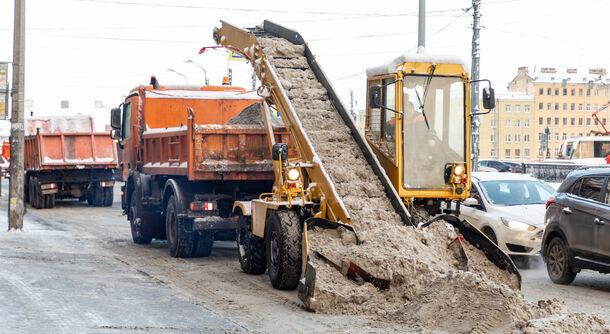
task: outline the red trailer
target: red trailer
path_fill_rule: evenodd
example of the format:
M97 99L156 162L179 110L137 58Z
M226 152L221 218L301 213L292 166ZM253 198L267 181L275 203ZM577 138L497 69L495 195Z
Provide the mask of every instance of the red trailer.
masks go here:
M118 166L118 157L115 143L108 137L107 133L94 133L93 119L87 118L85 122L81 117L54 117L49 119L39 120L28 120L25 133L30 134L25 137L25 168L26 172L25 183L26 200L35 208L54 208L55 199L72 198L77 198L88 201L90 205L101 206L108 206L112 205L115 170Z

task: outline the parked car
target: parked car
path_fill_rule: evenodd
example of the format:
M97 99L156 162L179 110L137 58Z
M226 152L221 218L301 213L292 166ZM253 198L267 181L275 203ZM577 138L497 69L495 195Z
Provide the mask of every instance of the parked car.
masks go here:
M499 172L511 172L513 168L509 165L501 161L495 160L480 160L478 163L479 169L482 165L482 167L488 167L493 168Z
M509 165L511 168L511 172L516 173L523 173L524 171L523 165L520 163L504 161L501 161L505 164Z
M571 172L559 187L553 197L548 199L545 217L545 230L542 242L542 249L541 253L546 264L548 274L553 283L564 284L572 283L580 269L590 269L610 274L610 168L594 168L592 169L578 170Z
M553 190L549 185L528 175L493 172L474 172L472 176L472 188L470 198L464 201L464 205L461 209L461 216L478 228L510 256L537 256L540 250L545 210L545 204L548 198L552 196Z

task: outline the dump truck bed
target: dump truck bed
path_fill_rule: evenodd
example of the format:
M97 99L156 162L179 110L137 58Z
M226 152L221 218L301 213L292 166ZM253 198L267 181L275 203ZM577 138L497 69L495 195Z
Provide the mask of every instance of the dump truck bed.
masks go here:
M147 130L142 134L144 151L143 163L143 172L152 175L176 175L187 176L189 180L274 180L274 174L265 129L244 125L196 124L190 117L186 126ZM289 134L280 130L275 133L276 141L283 142L290 142ZM296 154L293 150L290 154Z
M118 159L116 146L107 133L40 133L25 137L25 169L38 171L42 170L69 169L92 169L117 168L118 164Z

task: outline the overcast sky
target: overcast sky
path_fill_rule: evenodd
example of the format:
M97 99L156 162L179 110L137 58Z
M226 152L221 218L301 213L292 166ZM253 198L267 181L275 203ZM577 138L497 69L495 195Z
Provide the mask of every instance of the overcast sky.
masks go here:
M37 115L59 114L59 100L70 100L70 113L96 113L99 124L107 119L108 108L118 105L130 89L140 84L147 84L151 75L156 75L162 84L184 84L184 77L166 70L170 68L186 75L189 84L203 84L203 70L183 61L191 59L205 68L211 84L219 84L229 65L233 68L236 84L250 89L250 65L236 62L227 63L226 55L221 52L197 53L201 47L213 45L212 30L222 20L244 27L251 27L267 19L298 31L305 39L349 108L349 95L352 90L359 108L364 105L365 68L385 62L416 47L418 1L324 1L310 0L301 2L270 0L258 3L246 1L144 0L26 0L26 100L33 100L33 106L25 109ZM481 61L481 78L489 78L499 92L516 75L518 66L574 66L583 69L609 66L610 0L482 0ZM471 64L472 18L471 0L428 0L426 11L426 47L430 53L456 54ZM13 25L13 0L1 0L0 8L0 61L12 61ZM94 100L103 100L104 108L94 109Z

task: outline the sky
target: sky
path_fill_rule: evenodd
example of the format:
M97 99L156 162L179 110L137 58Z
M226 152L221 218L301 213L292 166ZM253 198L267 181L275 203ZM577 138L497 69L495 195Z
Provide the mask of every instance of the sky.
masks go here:
M67 114L94 115L98 128L109 122L109 109L119 105L132 88L149 82L151 74L164 84L204 84L204 70L184 61L189 59L205 68L210 84L220 84L229 67L233 68L234 85L252 88L250 64L228 60L223 50L198 54L200 47L215 45L211 32L223 20L242 27L253 27L266 19L298 31L304 38L346 105L350 109L350 92L354 97L356 110L364 108L365 71L367 67L379 65L403 53L417 50L418 0L352 1L325 1L311 0L302 2L269 0L259 3L237 0L227 2L184 0L26 0L26 45L25 86L26 112L35 116ZM481 78L490 79L497 92L502 92L521 66L571 66L584 70L595 67L610 68L610 23L608 19L610 0L481 0ZM431 53L456 55L471 63L472 33L472 2L464 0L427 0L426 5L426 49ZM13 0L1 0L0 8L0 61L12 61L13 27ZM70 109L60 109L60 100L69 100ZM167 69L182 73L186 78Z

